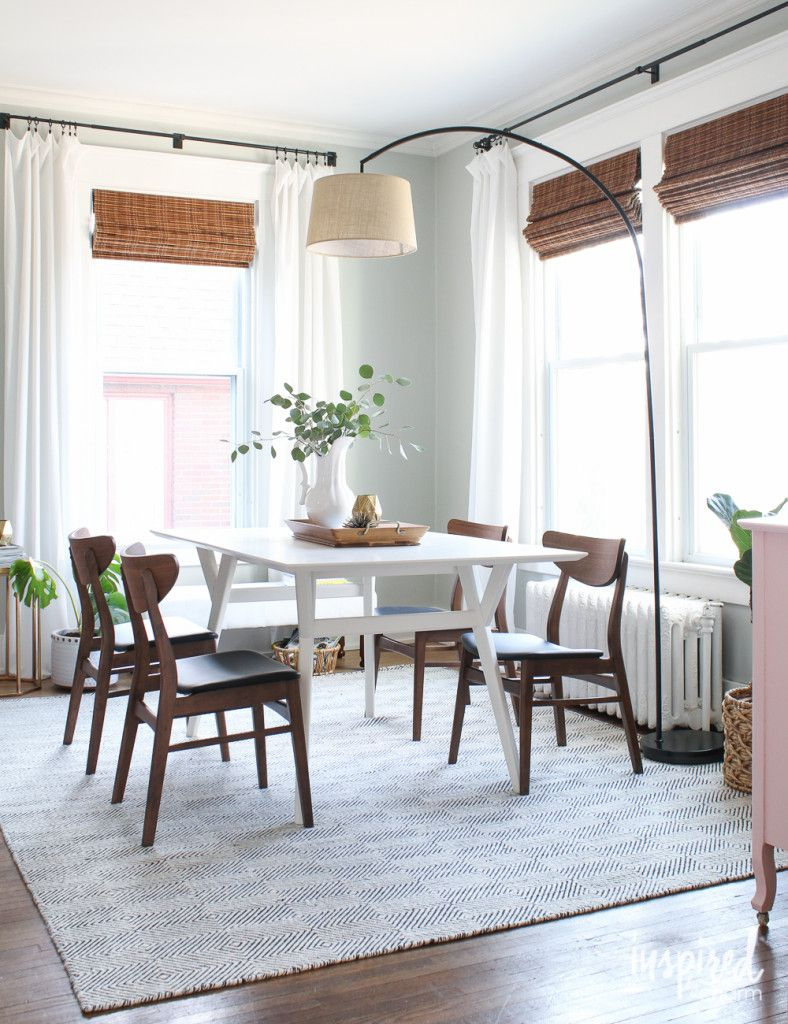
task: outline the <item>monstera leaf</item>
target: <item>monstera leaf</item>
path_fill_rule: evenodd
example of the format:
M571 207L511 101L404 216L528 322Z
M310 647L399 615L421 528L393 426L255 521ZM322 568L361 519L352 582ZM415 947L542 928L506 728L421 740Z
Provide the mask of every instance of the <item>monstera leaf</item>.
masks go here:
M9 568L9 576L12 588L19 599L27 607L31 607L35 600L43 610L58 596L55 580L46 569L43 564L33 559L16 559Z

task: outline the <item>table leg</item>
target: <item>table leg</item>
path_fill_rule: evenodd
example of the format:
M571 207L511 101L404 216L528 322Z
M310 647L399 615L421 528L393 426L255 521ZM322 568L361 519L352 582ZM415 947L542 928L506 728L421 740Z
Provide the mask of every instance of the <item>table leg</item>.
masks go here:
M365 671L365 718L375 718L375 691L374 634L365 634L361 639L364 649ZM363 586L363 611L365 616L370 616L374 613L375 577L364 577L362 582Z
M211 600L211 608L207 625L210 630L220 632L232 588L237 562L235 557L223 554L217 567L215 554L210 550L198 548L198 554ZM187 736L192 739L197 737L201 715L187 718Z
M307 753L310 751L312 688L316 609L316 581L308 571L295 572L296 601L299 633L299 660L300 692ZM295 820L297 824L303 824L303 817L298 792L296 788L295 801Z
M519 758L510 716L494 650L486 627L491 620L495 608L504 590L511 569L510 565L497 565L492 570L483 594L480 600L473 568L469 566L458 567L464 600L469 611L476 613L473 631L506 763L514 790L519 793Z

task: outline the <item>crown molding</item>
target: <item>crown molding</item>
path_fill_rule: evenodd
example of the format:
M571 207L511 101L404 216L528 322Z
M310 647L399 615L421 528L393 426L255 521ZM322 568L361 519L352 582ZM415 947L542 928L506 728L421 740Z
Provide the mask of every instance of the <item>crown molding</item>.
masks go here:
M337 126L273 121L244 117L229 112L165 105L155 105L103 98L90 95L26 88L0 83L0 110L12 113L36 114L56 119L103 122L137 128L221 137L242 141L332 149L354 148L367 153L388 144L392 137L353 130ZM434 156L434 146L429 141L422 145L414 144L409 150L412 154ZM187 141L186 146L199 146Z
M605 51L590 59L579 72L565 77L543 89L494 108L477 113L469 120L482 125L508 125L594 87L602 82L651 59L648 55L668 52L685 44L699 35L718 30L728 24L757 12L748 0L702 0L696 12L673 24L670 31L657 31L641 37L628 47ZM727 56L711 61L681 75L681 79L742 53L752 50L771 40L767 39L735 51ZM453 137L445 136L435 143L434 150L435 156L441 156L464 144ZM616 102L626 102L632 99L652 95L655 87L664 90L675 79L670 79L655 86L645 85L644 91ZM566 115L570 121L579 120L570 114ZM541 133L537 130L533 137L539 137Z

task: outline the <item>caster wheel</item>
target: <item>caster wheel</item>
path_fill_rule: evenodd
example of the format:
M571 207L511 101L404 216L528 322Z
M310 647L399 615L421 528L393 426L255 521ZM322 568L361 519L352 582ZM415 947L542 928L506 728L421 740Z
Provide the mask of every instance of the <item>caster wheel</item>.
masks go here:
M759 926L763 927L767 927L769 923L769 912L757 912L757 919Z

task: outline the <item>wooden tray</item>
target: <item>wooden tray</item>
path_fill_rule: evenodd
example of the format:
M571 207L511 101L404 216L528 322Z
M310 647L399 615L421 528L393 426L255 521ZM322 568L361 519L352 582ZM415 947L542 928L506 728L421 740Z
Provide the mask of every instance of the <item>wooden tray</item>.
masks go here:
M406 523L382 522L366 531L359 528L330 528L305 520L291 520L285 521L297 539L332 547L343 547L347 546L362 547L417 545L428 530L428 526Z

